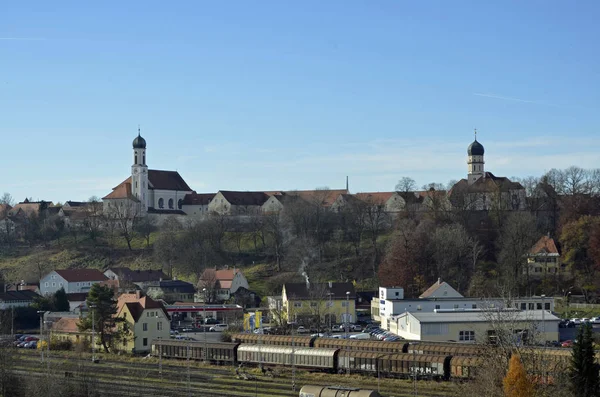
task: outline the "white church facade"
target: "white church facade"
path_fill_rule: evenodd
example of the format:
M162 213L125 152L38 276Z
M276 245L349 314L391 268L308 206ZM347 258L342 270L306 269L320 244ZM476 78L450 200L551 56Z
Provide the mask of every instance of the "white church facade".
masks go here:
M115 187L111 193L103 197L104 213L120 213L128 217L135 216L145 216L149 214L173 214L186 215L183 210L185 197L195 193L177 171L153 170L147 167L146 142L139 132L133 143L133 164L131 168L131 176Z

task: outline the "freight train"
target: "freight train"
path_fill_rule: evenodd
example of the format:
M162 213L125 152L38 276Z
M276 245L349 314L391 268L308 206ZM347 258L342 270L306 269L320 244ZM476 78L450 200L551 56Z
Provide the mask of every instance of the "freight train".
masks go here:
M472 378L481 364L481 358L477 357L425 354L394 352L382 352L359 350L343 350L337 347L331 348L303 346L290 346L228 342L209 343L186 341L164 340L153 340L153 354L165 358L204 360L214 364L227 365L260 365L268 367L294 367L333 373L356 373L379 376L404 378L416 376L421 379L450 380L466 380Z

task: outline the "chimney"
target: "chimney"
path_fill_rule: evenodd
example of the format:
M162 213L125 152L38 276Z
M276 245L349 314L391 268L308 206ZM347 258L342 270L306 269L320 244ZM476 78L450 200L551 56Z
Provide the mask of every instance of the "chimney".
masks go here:
M141 292L140 290L136 290L136 298L139 299L141 298Z
M439 286L441 283L441 278L438 278L437 283Z
M330 281L328 282L329 288L330 290L332 287L332 281Z

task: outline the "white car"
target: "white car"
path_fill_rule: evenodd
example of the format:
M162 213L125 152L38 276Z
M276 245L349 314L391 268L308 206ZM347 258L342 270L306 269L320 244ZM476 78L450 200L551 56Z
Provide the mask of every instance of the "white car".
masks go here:
M581 324L581 319L577 318L573 318L570 320L574 323L572 324L579 325Z
M592 317L589 321L590 323L595 324L600 324L600 317Z
M370 334L366 333L360 333L358 334L350 335L349 339L365 340L369 340L371 339Z
M227 324L217 324L209 328L209 331L212 332L221 332L227 330L228 326Z

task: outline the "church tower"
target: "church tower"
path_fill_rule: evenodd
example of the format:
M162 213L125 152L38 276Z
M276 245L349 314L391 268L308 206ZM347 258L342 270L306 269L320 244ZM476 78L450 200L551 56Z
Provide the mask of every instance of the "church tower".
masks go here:
M148 204L148 168L146 164L146 143L145 138L141 137L139 127L138 130L138 136L133 141L134 161L132 167L131 187L133 195L139 199L141 203L141 211L143 215L147 212Z
M471 185L472 184L482 177L484 177L485 172L484 169L484 147L477 140L477 132L475 129L475 140L469 146L467 151L468 157L468 184Z

